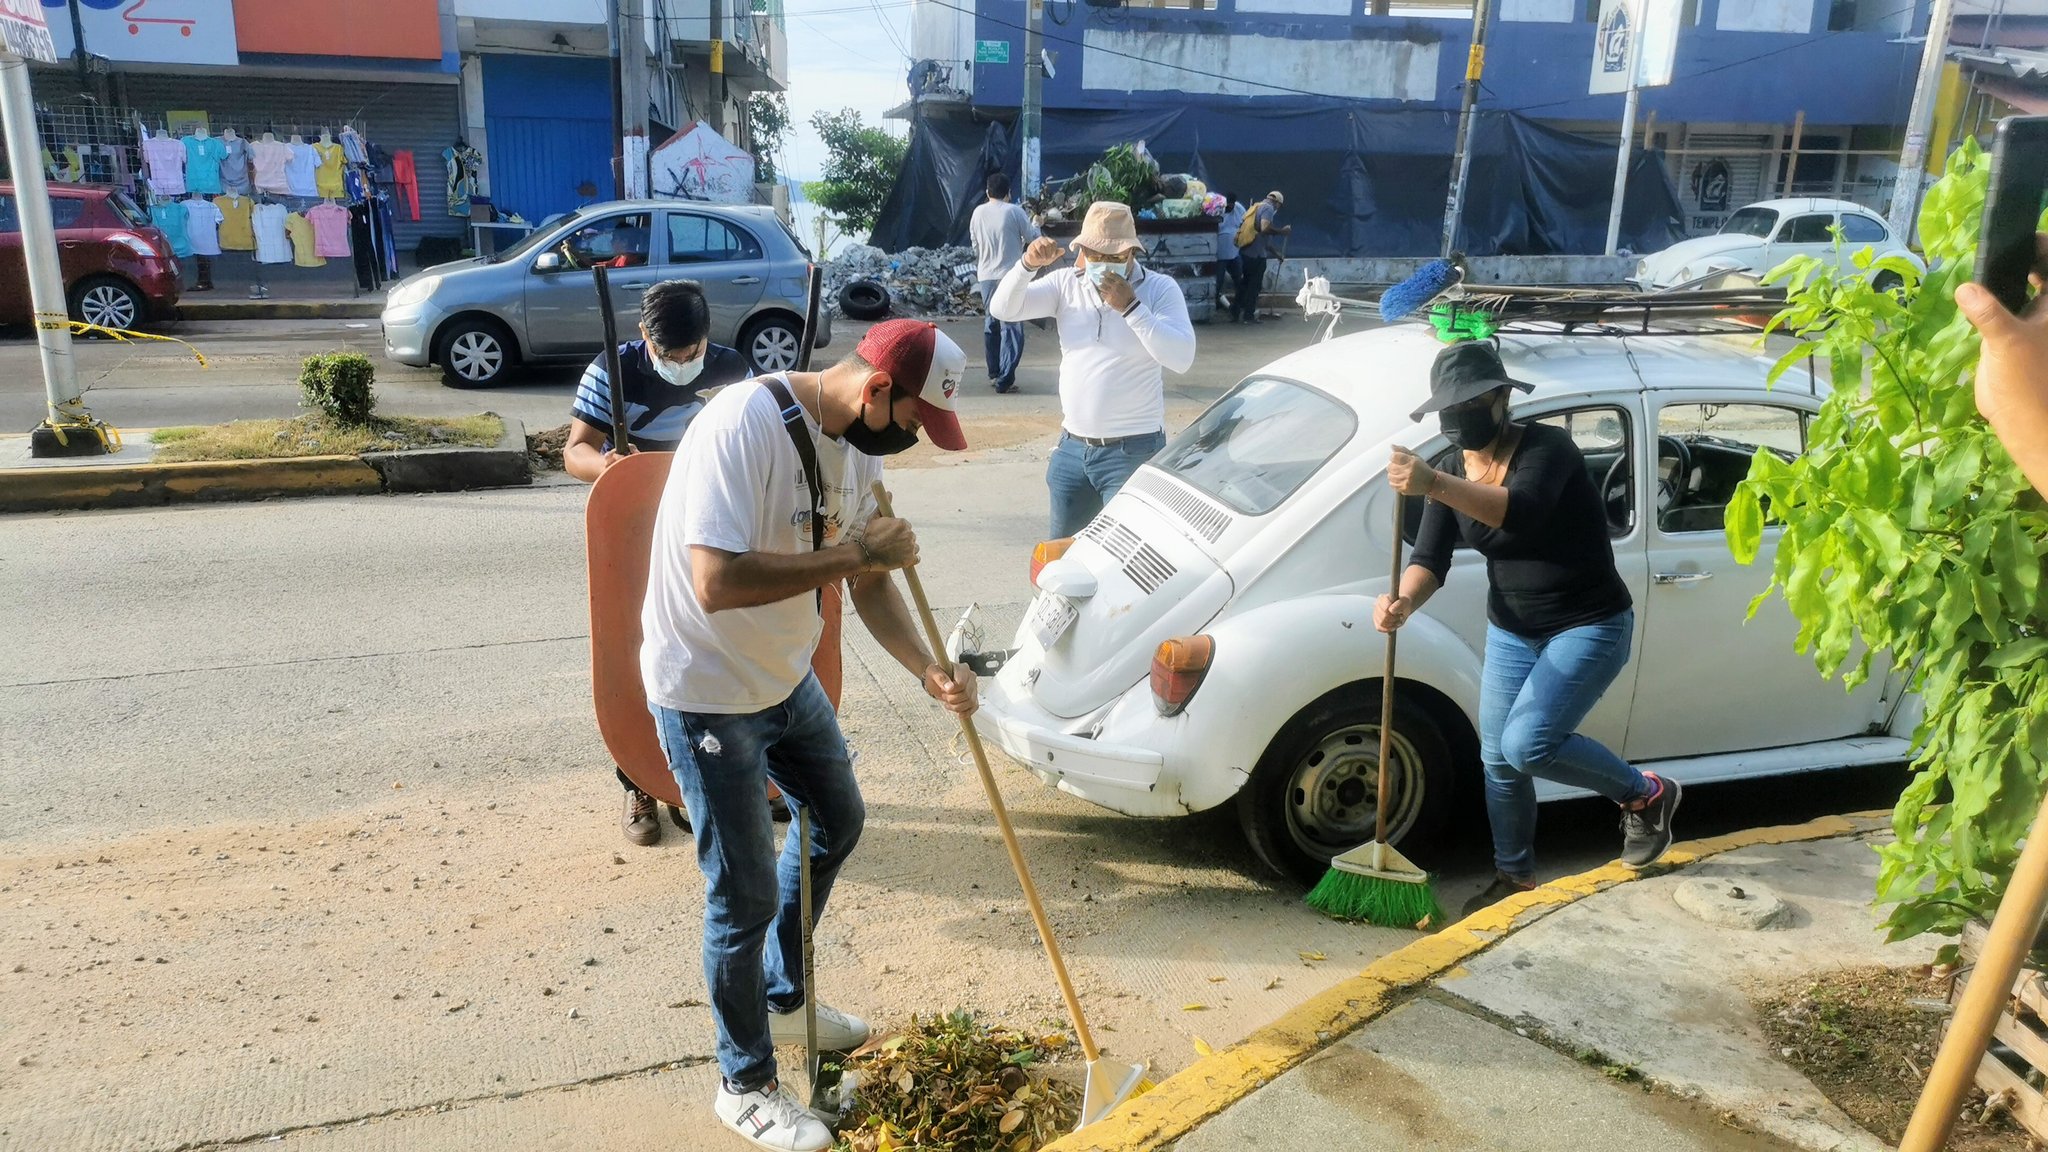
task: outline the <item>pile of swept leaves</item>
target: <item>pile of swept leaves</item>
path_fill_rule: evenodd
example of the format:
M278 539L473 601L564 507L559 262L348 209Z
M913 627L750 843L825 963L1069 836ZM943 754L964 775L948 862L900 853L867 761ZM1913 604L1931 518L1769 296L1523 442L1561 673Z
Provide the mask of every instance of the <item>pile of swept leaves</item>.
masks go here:
M1034 1038L1005 1027L981 1025L969 1012L956 1012L935 1018L913 1018L909 1027L852 1055L846 1067L859 1075L857 1095L841 1134L838 1152L1031 1152L1070 1130L1078 1116L1081 1093L1077 1087L1032 1072L1069 1044L1067 1036L1055 1034Z

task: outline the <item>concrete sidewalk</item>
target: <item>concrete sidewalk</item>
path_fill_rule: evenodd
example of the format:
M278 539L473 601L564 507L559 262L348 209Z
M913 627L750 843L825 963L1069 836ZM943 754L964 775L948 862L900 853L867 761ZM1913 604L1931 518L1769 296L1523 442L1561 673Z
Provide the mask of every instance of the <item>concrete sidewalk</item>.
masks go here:
M1566 879L1417 942L1232 1049L1196 1064L1108 1120L1055 1145L1063 1151L1173 1148L1178 1152L1303 1149L1500 1149L1518 1152L1750 1149L1874 1152L1884 1147L1776 1056L1756 1024L1750 994L1820 971L1857 965L1926 963L1933 941L1885 945L1871 901L1878 864L1869 839L1884 833L1873 822L1834 821L1731 839L1750 843L1709 856L1709 845L1673 853L1678 869L1632 881L1617 867Z

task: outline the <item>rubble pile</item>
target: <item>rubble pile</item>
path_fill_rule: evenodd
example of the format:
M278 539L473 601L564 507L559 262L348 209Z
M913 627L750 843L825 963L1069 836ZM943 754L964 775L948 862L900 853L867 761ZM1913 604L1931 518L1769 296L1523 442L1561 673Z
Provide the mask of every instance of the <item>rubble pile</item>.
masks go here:
M892 255L867 245L852 245L833 257L825 266L824 297L836 315L843 315L838 306L839 291L849 282L869 278L882 284L890 293L893 315L932 317L978 315L983 311L975 286L977 266L973 251L967 247L914 248Z

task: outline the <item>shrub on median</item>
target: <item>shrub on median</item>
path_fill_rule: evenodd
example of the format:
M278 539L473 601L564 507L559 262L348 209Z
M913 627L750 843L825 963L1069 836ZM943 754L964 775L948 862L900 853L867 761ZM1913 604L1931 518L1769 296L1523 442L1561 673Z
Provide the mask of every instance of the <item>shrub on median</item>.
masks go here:
M334 353L308 357L304 360L299 380L302 390L302 404L318 409L337 424L353 426L369 423L374 405L374 363L365 356L355 353Z

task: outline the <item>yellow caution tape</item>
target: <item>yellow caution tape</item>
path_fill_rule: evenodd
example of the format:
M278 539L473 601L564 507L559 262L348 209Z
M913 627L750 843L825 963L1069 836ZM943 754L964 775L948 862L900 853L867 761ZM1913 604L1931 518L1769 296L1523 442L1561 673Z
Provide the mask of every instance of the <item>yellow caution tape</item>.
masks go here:
M152 340L179 344L190 350L201 367L209 366L202 352L187 341L174 337L139 331L109 328L67 318L63 323L75 335L100 334L120 342L130 342L140 340Z
M66 429L95 436L109 455L122 451L123 443L119 430L101 421L93 421L61 423L51 422L46 425L56 437L60 445L68 446L69 440Z

